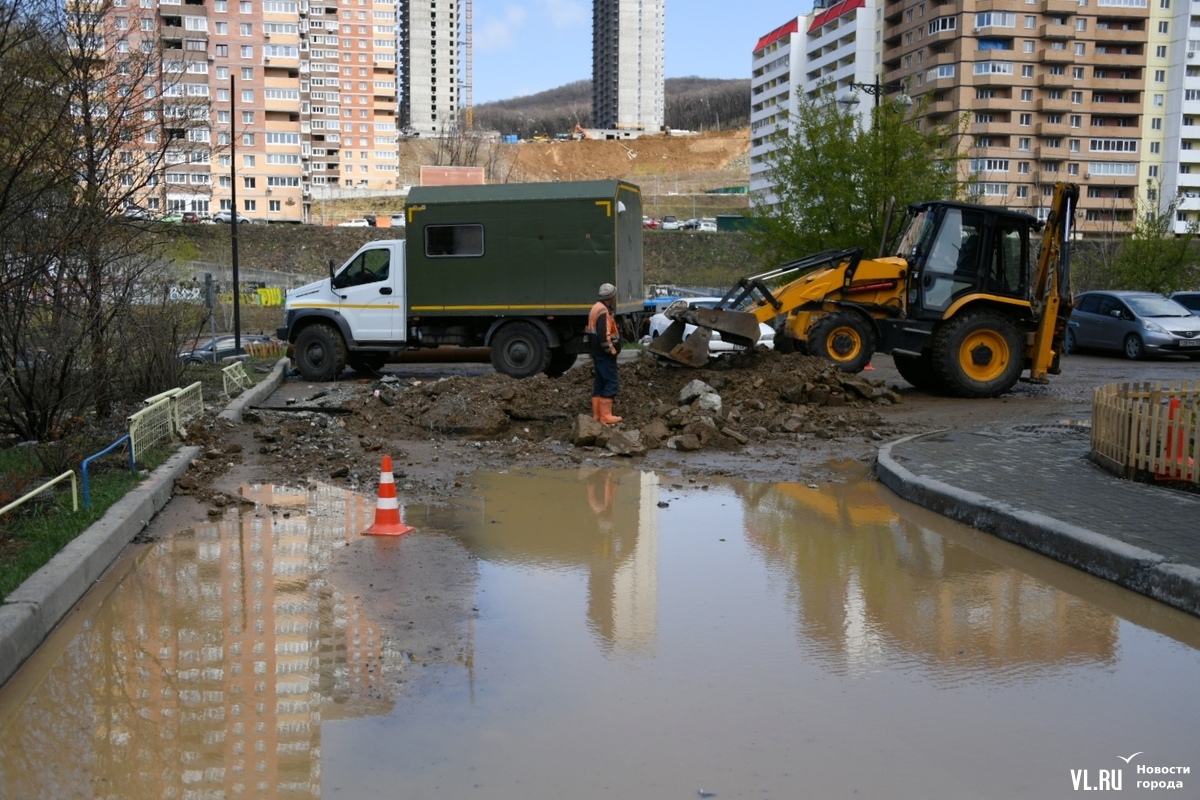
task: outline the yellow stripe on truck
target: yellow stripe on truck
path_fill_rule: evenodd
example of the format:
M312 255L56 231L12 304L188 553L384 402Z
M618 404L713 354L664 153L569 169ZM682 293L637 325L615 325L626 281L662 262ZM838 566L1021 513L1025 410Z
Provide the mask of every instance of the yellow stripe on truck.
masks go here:
M507 310L528 311L536 311L554 309L590 310L591 305L583 305L571 304L550 306L542 305L449 305L413 306L409 309L413 312L444 311L503 311Z
M315 303L294 303L289 307L293 309L300 308L309 308L350 309L394 310L400 310L401 306L397 305L367 304L343 304Z

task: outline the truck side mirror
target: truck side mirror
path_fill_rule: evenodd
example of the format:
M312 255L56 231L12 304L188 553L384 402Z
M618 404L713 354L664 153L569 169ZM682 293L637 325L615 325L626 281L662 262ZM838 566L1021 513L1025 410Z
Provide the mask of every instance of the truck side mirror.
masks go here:
M328 267L330 280L332 281L335 273L335 263L333 259L328 259Z

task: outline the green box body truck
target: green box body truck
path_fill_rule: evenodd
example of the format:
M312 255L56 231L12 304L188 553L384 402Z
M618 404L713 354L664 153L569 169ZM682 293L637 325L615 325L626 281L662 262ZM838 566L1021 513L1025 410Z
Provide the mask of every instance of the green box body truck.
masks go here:
M294 344L294 364L306 380L331 380L347 366L368 372L380 369L397 350L448 346L491 347L491 360L497 371L519 378L537 374L562 375L586 349L584 330L600 284L611 283L618 288L616 315L637 315L643 311L642 208L639 188L621 180L451 187L417 187L409 192L406 211L406 240L382 240L366 244L328 278L290 291L285 302L285 320L278 337Z

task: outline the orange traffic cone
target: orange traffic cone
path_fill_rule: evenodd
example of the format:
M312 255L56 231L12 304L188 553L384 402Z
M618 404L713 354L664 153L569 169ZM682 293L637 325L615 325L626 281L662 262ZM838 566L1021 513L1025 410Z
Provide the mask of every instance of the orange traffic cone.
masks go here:
M872 362L868 362L864 367L864 371L872 371L875 369L871 363Z
M362 535L399 536L415 530L401 521L392 469L392 464L390 456L383 456L375 520L374 524L365 531Z

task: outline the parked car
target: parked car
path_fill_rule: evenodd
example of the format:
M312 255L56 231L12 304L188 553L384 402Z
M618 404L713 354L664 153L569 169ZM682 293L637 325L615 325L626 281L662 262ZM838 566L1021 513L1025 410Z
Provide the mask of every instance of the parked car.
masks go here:
M700 222L698 219L689 219L680 223L679 230L694 230L698 229Z
M643 228L650 229L658 229L661 223L657 220L647 216L643 216Z
M236 355L235 348L235 337L231 335L223 335L211 339L191 349L180 352L178 357L188 365L208 364L220 362L224 358ZM240 338L243 349L250 343L268 343L274 341L272 336L258 334L242 334Z
M392 215L390 223L392 227L406 227L406 220L405 216L402 212L401 214Z
M1193 359L1200 359L1200 319L1179 303L1155 293L1127 291L1090 291L1079 294L1075 299L1074 308L1069 319L1064 349L1068 353L1085 347L1122 352L1128 359L1135 360L1151 354L1187 354Z
M186 223L200 223L200 216L198 212L192 211L187 211L182 214L181 222Z
M1200 316L1200 291L1185 291L1173 293L1169 298L1181 304L1195 315Z
M679 230L681 225L681 224L675 215L664 215L661 222L661 226L662 230Z
M354 218L338 223L338 227L371 227L365 218Z
M178 223L183 221L183 215L179 212L168 212L158 219L159 221L165 223Z
M134 205L128 205L124 211L124 216L131 219L136 219L149 220L154 218L154 214L150 211L144 208Z
M213 214L212 218L213 222L217 223L230 224L232 213L229 209L222 209ZM249 224L254 221L250 218L244 216L238 212L237 217L237 224Z
M666 316L662 311L653 315L650 320L649 331L649 336L652 340L662 334L673 321ZM713 331L709 347L711 353L718 354L743 350L743 347L722 341L719 331ZM770 326L759 322L760 335L758 345L773 349L775 332ZM714 308L721 299L713 296L703 298L689 298L687 301L689 308ZM685 325L685 338L695 330L695 325Z
M715 220L701 219L698 224L697 230L701 232L717 232L718 230L717 224Z

